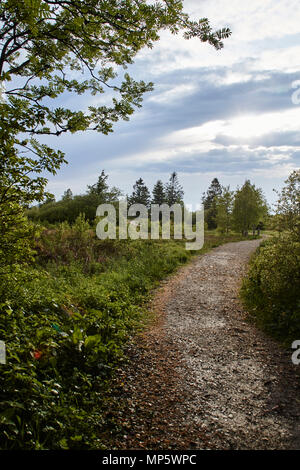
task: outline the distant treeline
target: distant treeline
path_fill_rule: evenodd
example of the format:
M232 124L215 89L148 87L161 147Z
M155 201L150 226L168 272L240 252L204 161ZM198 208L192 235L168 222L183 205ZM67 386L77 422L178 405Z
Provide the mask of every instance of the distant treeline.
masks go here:
M210 230L217 229L226 234L231 230L237 231L247 235L248 231L253 231L264 227L268 211L267 203L261 189L256 187L247 179L242 187L232 191L229 186L225 187L220 184L217 178L214 178L207 190L202 196L202 202L204 207L206 228ZM100 204L109 203L116 204L124 195L118 187L109 187L107 180L108 176L103 170L95 184L87 187L86 193L82 195L73 195L70 189L66 190L61 200L55 201L54 197L49 195L45 202L29 209L28 216L31 220L50 224L54 224L66 221L73 224L79 215L83 214L90 223L94 222L97 208ZM174 171L170 176L168 181L164 183L159 179L154 186L151 194L142 177L138 179L133 186L132 194L127 195L128 205L139 203L149 208L151 204L167 204L171 206L176 203L183 205L184 190L179 181L177 173Z
M53 224L65 221L73 224L80 214L84 214L87 220L92 223L95 219L96 211L97 207L101 204L108 203L117 203L123 196L122 191L116 187L109 187L107 180L108 176L102 171L95 185L87 186L86 194L80 195L73 195L71 190L67 189L64 193L61 200L55 201L54 197L50 195L45 202L33 207L28 210L28 216L31 220L45 222ZM153 188L152 195L142 178L138 179L133 186L133 190L131 195L127 196L129 205L137 203L150 207L150 204L161 204L165 203L169 205L176 203L183 204L183 200L184 192L182 187L179 183L177 173L173 172L170 176L168 183L164 183L159 179Z

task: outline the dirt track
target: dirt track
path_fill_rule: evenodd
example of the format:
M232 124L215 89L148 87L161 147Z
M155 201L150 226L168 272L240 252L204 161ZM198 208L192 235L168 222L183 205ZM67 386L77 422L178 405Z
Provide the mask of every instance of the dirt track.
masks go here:
M126 430L111 446L121 449L300 449L300 366L292 366L291 351L284 351L273 341L245 321L245 314L238 299L238 290L250 254L258 246L259 240L225 244L196 259L169 279L157 293L154 299L152 308L156 316L156 323L133 343L129 352L131 361L125 369L120 370L114 391L117 395L116 420L122 421Z

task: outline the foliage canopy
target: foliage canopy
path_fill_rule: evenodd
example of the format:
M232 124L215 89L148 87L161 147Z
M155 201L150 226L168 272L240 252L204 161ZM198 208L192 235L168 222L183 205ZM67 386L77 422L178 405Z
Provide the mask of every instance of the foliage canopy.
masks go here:
M251 184L250 180L246 180L243 186L236 191L233 207L232 215L235 228L243 233L247 233L249 229L256 227L261 218L266 215L268 210L266 201L261 189L260 188L256 188L254 184Z

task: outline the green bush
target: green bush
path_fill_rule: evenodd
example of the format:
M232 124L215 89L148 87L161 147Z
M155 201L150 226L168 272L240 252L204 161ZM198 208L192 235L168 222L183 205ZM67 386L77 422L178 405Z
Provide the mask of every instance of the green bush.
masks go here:
M107 386L107 380L114 365L122 359L124 343L140 312L137 306L132 306L128 294L124 288L118 299L112 298L112 291L98 286L90 278L90 289L73 292L70 284L61 277L55 279L43 272L37 272L36 277L19 287L17 301L5 301L0 307L0 334L7 346L7 365L1 365L0 385L1 389L0 418L1 449L21 449L101 448L100 436L103 420L101 412L102 398ZM77 279L81 286L85 278L79 269L72 266L73 276L77 269ZM70 297L79 301L80 305L71 304Z
M67 222L45 231L36 241L36 262L2 275L0 286L0 339L5 341L7 349L7 364L0 365L0 449L104 449L105 435L119 429L120 423L114 422L110 416L109 387L112 374L116 367L122 367L125 346L132 335L143 326L146 319L144 304L158 282L191 257L192 253L185 250L185 240L98 240L82 215L71 227ZM211 233L207 238L201 253L223 242L239 240L240 236L219 236Z
M116 365L120 366L124 356L124 346L134 331L142 325L144 303L155 284L191 256L185 251L184 243L151 241L96 241L93 247L106 255L105 269L94 272L86 264L86 250L89 244L79 243L89 236L89 230L79 218L75 226L61 225L55 233L46 232L43 237L50 237L37 243L44 243L39 252L40 266L36 265L7 276L0 286L0 338L5 341L7 349L7 364L0 366L0 415L1 449L66 449L103 448L101 436L110 425L105 415L108 407L106 400L110 376ZM47 264L44 247L47 242L50 249L57 250L61 242L75 255L67 257L63 249L57 253L50 251ZM93 260L92 264L102 264ZM54 248L51 243L54 239Z
M33 221L52 224L64 222L66 221L71 224L75 222L76 218L83 212L91 224L95 219L96 210L99 205L105 202L101 196L94 193L74 196L72 199L63 199L59 201L47 202L41 205L30 208L27 212L28 218Z
M300 242L291 236L287 236L275 237L262 243L251 261L249 272L244 281L241 291L242 298L251 316L256 322L260 326L275 337L288 344L289 342L300 338Z

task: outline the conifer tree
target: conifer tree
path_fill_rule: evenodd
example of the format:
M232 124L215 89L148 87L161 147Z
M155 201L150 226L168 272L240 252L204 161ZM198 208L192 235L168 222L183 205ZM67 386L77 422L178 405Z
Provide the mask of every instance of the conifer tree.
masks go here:
M142 178L139 178L136 182L133 187L133 191L131 195L128 199L128 201L129 205L138 204L142 204L146 206L147 207L149 207L151 198L150 193L145 183Z
M155 185L154 185L152 193L152 204L156 204L160 205L166 202L166 196L163 182L160 180L159 179Z
M169 179L169 182L165 185L166 203L170 206L171 206L176 203L183 204L183 200L184 192L182 187L179 182L178 177L176 172L174 171L171 175Z
M216 199L222 195L222 188L217 178L214 178L211 183L206 193L203 194L202 201L204 207L205 213L205 220L209 229L215 229L217 226L217 212Z
M70 188L68 188L64 193L62 197L62 200L65 201L72 200L73 196L73 194Z
M217 197L221 196L222 192L222 187L217 178L214 178L211 183L206 193L203 194L202 200L204 207L205 210L210 209L213 203L214 198L217 196Z

